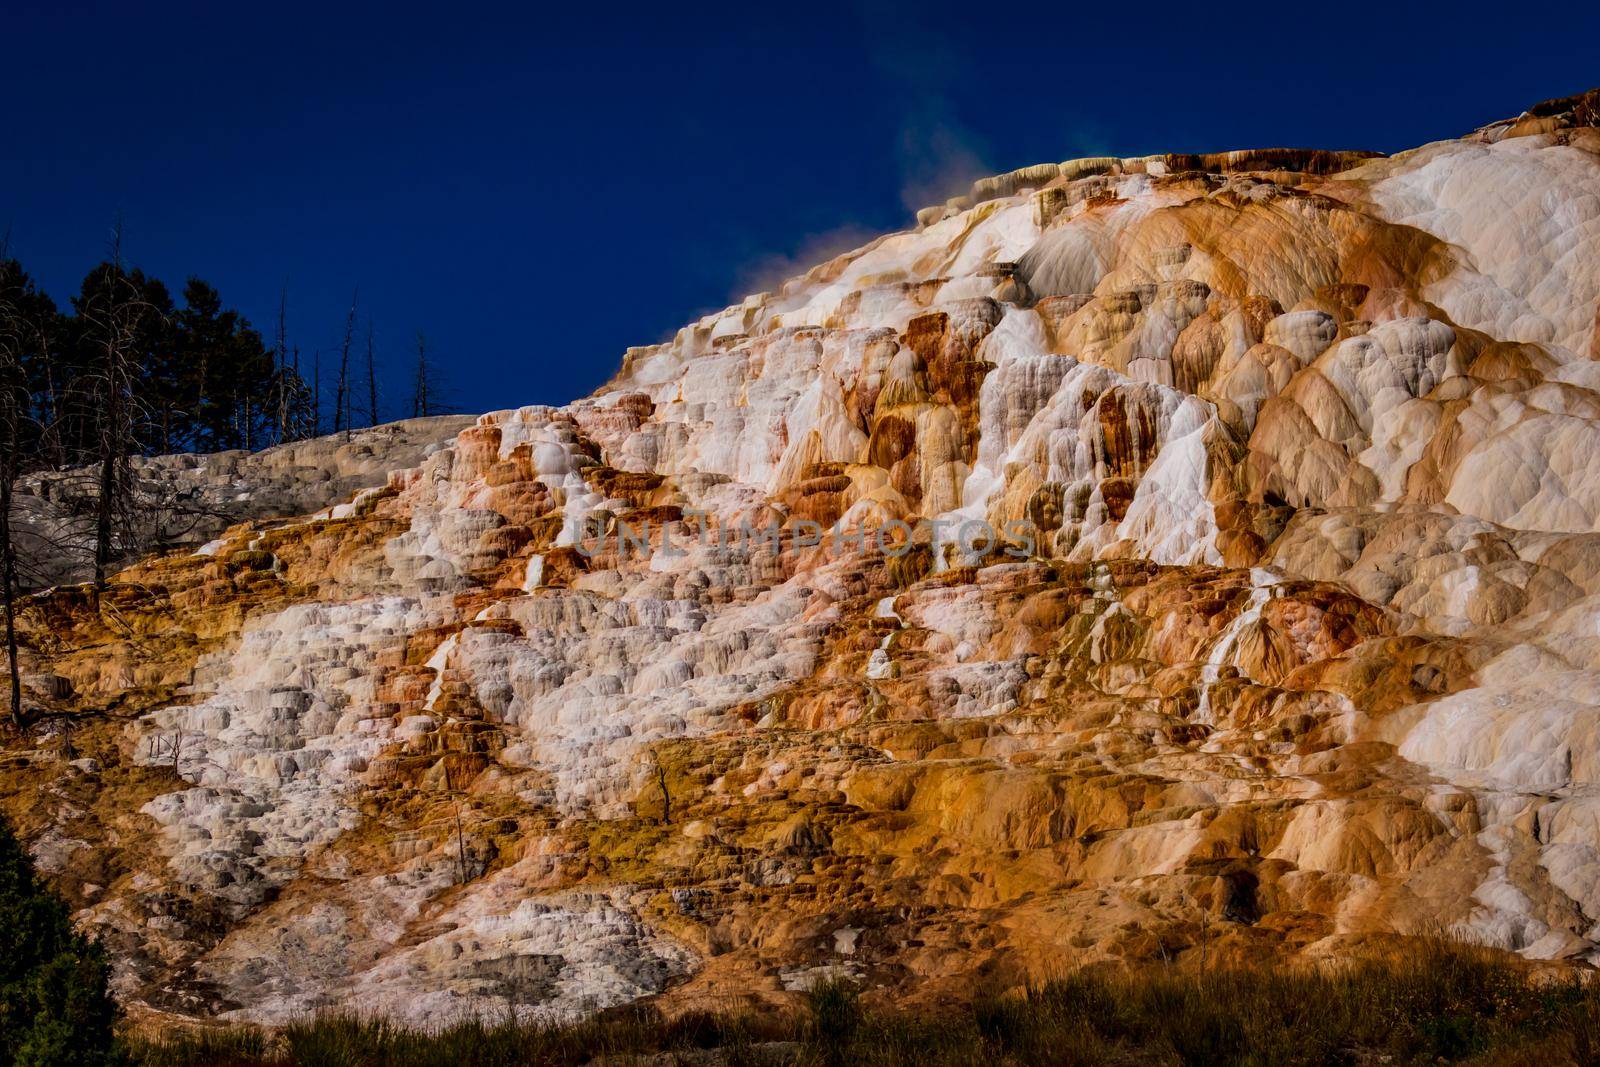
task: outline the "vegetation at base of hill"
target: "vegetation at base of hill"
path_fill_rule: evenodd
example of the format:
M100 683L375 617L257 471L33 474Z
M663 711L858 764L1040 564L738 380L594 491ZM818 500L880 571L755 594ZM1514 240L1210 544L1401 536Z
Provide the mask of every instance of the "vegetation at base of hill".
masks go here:
M4 820L0 818L0 1063L20 1067L83 1067L120 1062L112 1040L116 1010L107 988L108 968L100 949L74 930L65 903L37 878L25 850Z
M1484 951L1443 941L1422 940L1405 956L1320 970L1271 966L1203 972L1164 968L1129 971L1085 971L1018 995L985 1000L966 1008L923 1013L871 1009L849 983L826 983L811 990L803 1013L754 1015L689 1014L668 1020L650 1009L627 1009L568 1026L475 1022L425 1032L349 1017L317 1018L272 1033L240 1028L186 1032L133 1045L133 1061L146 1067L373 1065L377 1067L475 1067L604 1064L787 1065L825 1067L892 1065L1186 1065L1542 1064L1600 1065L1600 985L1575 978L1546 981Z

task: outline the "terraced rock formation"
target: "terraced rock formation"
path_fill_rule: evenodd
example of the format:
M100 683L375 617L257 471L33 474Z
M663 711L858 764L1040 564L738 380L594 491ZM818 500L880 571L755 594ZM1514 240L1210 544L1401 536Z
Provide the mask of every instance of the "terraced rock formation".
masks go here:
M824 975L850 974L899 999L966 996L1102 960L1351 955L1440 924L1535 960L1600 963L1600 96L1592 93L1396 156L1288 150L1049 163L986 181L917 223L628 354L611 384L574 404L492 412L348 501L309 517L243 522L201 548L132 565L101 596L67 585L36 595L24 613L33 699L66 713L7 746L2 801L51 875L118 956L120 993L150 1010L273 1021L337 1004L424 1022L479 1012L574 1013L656 995L675 1005L778 998Z

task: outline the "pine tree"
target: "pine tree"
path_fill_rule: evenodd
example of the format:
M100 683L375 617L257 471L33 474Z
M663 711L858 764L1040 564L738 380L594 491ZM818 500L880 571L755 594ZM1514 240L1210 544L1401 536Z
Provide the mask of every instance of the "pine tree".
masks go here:
M0 818L0 1063L29 1067L95 1067L119 1062L113 1036L116 1009L108 989L109 970L102 950L73 928L65 902L38 880L23 847L4 820Z
M153 374L147 384L154 393L188 417L181 422L186 435L169 443L190 450L249 448L270 433L278 418L275 403L282 368L259 334L239 312L224 307L216 289L199 278L190 278L183 293L185 308L175 315L172 343L178 369L174 374Z
M430 414L429 401L429 387L431 373L427 358L427 343L424 333L419 331L417 335L417 361L413 397L412 417L426 417Z
M369 315L366 334L366 364L368 395L368 426L376 426L379 422L378 384L375 366L375 352L374 331L371 319Z
M35 449L39 463L58 466L64 461L59 438L59 419L62 401L62 357L65 344L64 321L53 300L38 288L20 264L0 250L0 330L4 331L3 340L15 365L20 368L25 395L21 399L28 422L36 432Z

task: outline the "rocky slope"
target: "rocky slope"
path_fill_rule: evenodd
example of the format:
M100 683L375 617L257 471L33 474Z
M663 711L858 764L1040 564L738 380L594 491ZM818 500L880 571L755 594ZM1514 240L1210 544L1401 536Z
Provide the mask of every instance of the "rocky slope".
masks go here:
M1107 959L1350 954L1440 924L1538 960L1600 962L1600 95L1593 93L1397 156L1282 150L1050 163L988 180L898 232L685 328L668 344L630 350L609 386L569 406L493 412L352 500L308 518L240 524L202 548L133 565L101 596L62 586L32 599L24 616L35 695L73 713L8 744L3 800L40 860L117 955L120 992L149 1009L274 1021L331 1004L379 1010L419 1023L474 1012L578 1012L660 993L674 1004L778 997L825 974L852 974L898 997L960 996ZM982 520L1004 537L967 538L955 524Z
M415 465L473 421L460 415L410 419L321 438L293 442L264 450L133 457L130 492L134 505L130 529L122 532L130 547L205 543L238 522L307 515L345 501L360 490L384 486L390 470ZM14 508L14 528L25 588L91 581L96 471L86 468L35 475L20 482Z

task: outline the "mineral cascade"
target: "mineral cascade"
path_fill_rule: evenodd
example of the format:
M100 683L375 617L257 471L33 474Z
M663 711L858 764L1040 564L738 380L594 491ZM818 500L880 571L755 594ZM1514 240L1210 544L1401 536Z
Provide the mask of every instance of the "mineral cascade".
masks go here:
M366 487L311 513L292 466L261 482L249 522L126 568L103 593L64 584L29 598L21 616L30 702L61 713L6 741L0 799L39 863L117 960L116 989L133 1011L277 1022L330 1006L379 1011L416 1024L507 1012L565 1017L657 994L676 1004L776 998L828 975L850 975L903 1000L959 996L1106 960L1350 955L1440 926L1540 961L1600 961L1600 92L1394 156L1286 149L1048 163L987 180L897 232L628 354L613 382L573 404L492 412L406 449ZM727 531L812 523L836 536L735 539ZM921 520L909 549L843 534ZM980 519L1005 537L985 545L947 532Z

